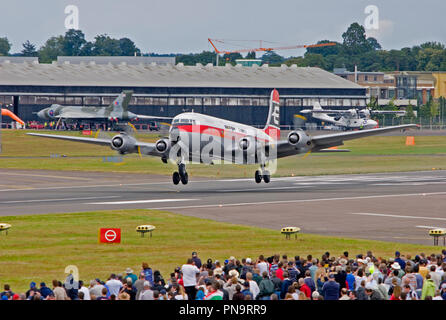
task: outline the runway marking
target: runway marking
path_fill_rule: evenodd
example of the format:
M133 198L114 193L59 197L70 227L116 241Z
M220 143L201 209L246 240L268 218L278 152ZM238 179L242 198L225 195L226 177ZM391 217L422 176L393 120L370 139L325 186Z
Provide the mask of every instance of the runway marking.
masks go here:
M386 217L397 218L412 219L416 219L433 220L446 221L446 218L430 217L415 216L395 215L387 214L369 213L349 213L352 215L374 216Z
M154 199L150 200L143 200L125 201L105 202L100 202L88 203L86 204L102 205L106 205L133 204L149 203L168 202L174 202L191 201L200 200L198 199Z
M27 200L23 200L5 201L0 202L0 204L4 204L21 203L25 203L42 202L61 201L83 200L101 199L108 198L119 198L119 196L105 196L103 197L92 197L72 198L66 198L46 199Z
M265 188L259 187L259 188L241 189L223 190L217 190L216 192L224 193L233 192L253 191L274 190L291 189L299 189L299 187L297 186L292 186L290 187L275 187Z
M0 175L20 176L38 177L51 178L61 179L74 180L90 181L92 179L90 178L73 177L65 176L50 175L34 174L17 173L9 172L0 172Z
M268 201L258 202L234 203L227 203L203 205L180 206L174 207L169 207L147 208L150 209L180 209L197 208L220 207L236 206L257 205L274 204L297 203L313 202L328 201L334 201L357 200L368 199L383 198L402 197L425 196L442 195L446 194L446 192L436 192L432 193L426 193L404 194L384 195L364 196L354 197L332 198L319 198L313 199L291 200Z
M416 228L432 229L443 229L445 228L430 226L416 226Z

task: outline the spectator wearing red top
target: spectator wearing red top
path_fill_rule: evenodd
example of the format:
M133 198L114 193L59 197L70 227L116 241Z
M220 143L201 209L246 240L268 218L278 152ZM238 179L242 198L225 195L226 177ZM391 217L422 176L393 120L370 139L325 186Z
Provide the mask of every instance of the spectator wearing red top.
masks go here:
M283 264L281 260L278 264L278 269L276 270L276 274L277 278L278 278L283 281L284 279L283 272L284 274Z
M298 281L299 285L299 290L304 293L307 298L310 299L311 297L311 290L305 282L304 278L300 278Z

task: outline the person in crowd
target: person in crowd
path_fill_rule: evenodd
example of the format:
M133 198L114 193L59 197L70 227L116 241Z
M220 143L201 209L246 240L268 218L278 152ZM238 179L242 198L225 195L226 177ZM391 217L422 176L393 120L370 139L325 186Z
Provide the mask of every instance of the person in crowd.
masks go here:
M328 281L324 283L323 287L322 288L322 294L324 298L324 300L337 300L339 299L340 285L335 280L335 275L331 272L328 277Z
M116 297L118 296L121 289L123 285L122 286L122 282L117 279L115 274L111 274L109 279L105 284L108 289L109 293L109 295L113 295Z
M183 277L183 285L186 291L189 300L195 300L196 292L197 280L197 276L200 272L199 268L196 266L194 260L191 258L187 259L187 263L182 266L181 270Z
M53 280L52 285L53 283L53 291L55 298L55 300L68 300L68 297L65 289L63 288L61 283L57 280Z
M269 279L268 273L267 271L263 271L262 275L263 277L262 281L260 283L259 288L259 292L258 296L260 300L270 300L270 296L275 292L275 286L273 282Z

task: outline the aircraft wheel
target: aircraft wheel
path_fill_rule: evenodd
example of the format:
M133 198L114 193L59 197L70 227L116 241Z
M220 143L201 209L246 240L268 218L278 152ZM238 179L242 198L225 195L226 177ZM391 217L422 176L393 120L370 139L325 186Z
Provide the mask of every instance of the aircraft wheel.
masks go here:
M270 181L270 172L268 171L264 171L263 174L263 179L265 183L269 183Z
M185 174L181 176L181 180L182 184L186 185L188 182L188 174L186 171Z
M181 179L179 174L178 172L174 172L172 178L174 184L177 185L178 185Z
M260 170L257 170L255 173L255 181L256 183L260 183L262 180L262 176Z
M187 172L186 173L186 168L185 164L181 163L178 166L178 171L181 177L185 175Z

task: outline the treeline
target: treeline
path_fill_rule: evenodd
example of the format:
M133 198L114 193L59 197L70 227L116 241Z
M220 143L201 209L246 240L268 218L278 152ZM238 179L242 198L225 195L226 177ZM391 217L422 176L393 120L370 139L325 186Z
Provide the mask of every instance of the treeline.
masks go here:
M362 71L446 71L446 50L443 44L436 42L427 42L418 46L403 48L399 50L384 50L375 38L367 37L364 27L354 22L342 35L343 43L327 40L317 41L318 44L322 43L335 42L335 46L308 48L304 56L296 57L285 57L278 54L273 51L267 52L260 57L263 63L267 63L271 66L290 65L295 64L302 67L319 67L331 72L335 68L346 68L353 72L355 64ZM197 54L178 55L176 60L187 65L215 63L216 57L215 53L207 51ZM219 65L227 63L235 64L235 60L245 57L238 53L220 56ZM251 58L255 58L255 53L251 52L244 58Z
M10 54L11 45L7 38L0 38L0 55L6 55L30 57L38 57L41 63L49 63L57 59L57 56L127 56L140 55L141 51L136 46L134 42L128 38L115 39L105 34L97 35L93 41L87 41L83 32L79 30L70 29L63 35L50 37L41 48L37 49L29 40L22 44L23 48L20 53Z
M272 51L264 53L259 59L271 66L280 66L280 64L316 67L331 71L335 68L346 68L353 72L355 64L362 71L446 71L446 49L443 44L436 42L427 42L418 46L409 47L398 50L384 50L375 38L367 37L364 27L354 22L342 35L343 42L323 40L317 43L336 42L335 46L308 48L304 56L294 57L284 57ZM7 38L0 38L0 55L27 56L38 56L41 63L48 63L57 59L57 56L126 56L141 55L141 50L137 48L134 42L128 38L115 39L105 34L96 36L93 41L87 41L83 32L79 30L68 30L65 35L55 36L47 40L43 46L38 49L30 41L26 41L21 52L10 54L11 45ZM202 53L180 54L175 53L167 54L161 54L151 53L142 55L157 56L175 56L177 63L182 63L186 65L194 65L198 63L205 65L209 63L216 65L216 53L209 51L203 51ZM245 58L251 59L256 58L256 52L250 52L244 57L239 53L226 54L219 57L219 66L228 63L235 64L235 60Z

